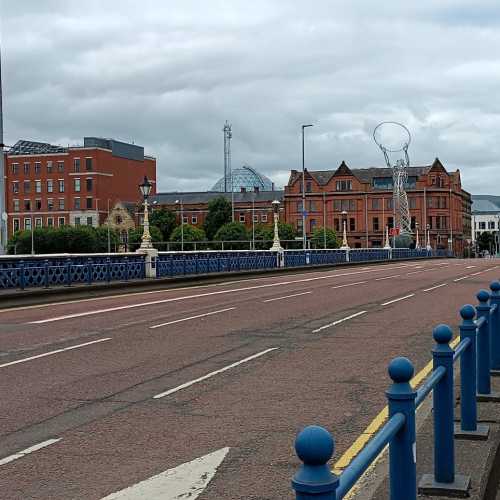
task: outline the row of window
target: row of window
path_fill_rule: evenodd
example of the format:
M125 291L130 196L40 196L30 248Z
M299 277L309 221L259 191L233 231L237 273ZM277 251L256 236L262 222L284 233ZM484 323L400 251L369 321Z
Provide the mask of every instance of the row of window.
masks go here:
M481 222L476 222L474 223L474 227L475 229L484 230L488 229L489 230L494 230L496 229L496 225L495 221L488 221L488 223L485 222L487 221L479 221ZM500 220L498 223L498 229L500 229Z
M57 167L57 172L62 173L65 169L65 164L64 160L57 161L55 166L53 160L48 160L46 163L46 174L54 173ZM88 156L85 160L85 171L93 171L93 159ZM73 172L80 172L81 166L81 158L74 158L73 163ZM20 171L20 163L11 163L11 173L14 175L18 175ZM23 162L23 169L24 175L30 175L31 171L31 162ZM34 174L40 174L42 170L42 162L34 162Z
M54 192L55 183L53 178L46 180L46 192L50 193ZM74 192L81 192L81 178L73 178L73 186ZM26 179L23 183L23 192L26 194L31 192L31 185L32 181ZM42 180L34 180L34 193L42 193ZM57 181L58 192L61 193L65 192L65 182L62 178ZM87 192L92 192L93 188L93 178L87 178L85 183ZM20 192L20 181L12 181L12 191L16 194Z
M32 201L29 199L23 199L23 211L37 210L37 211L45 209L42 205L42 199L35 199L32 209ZM75 197L73 201L73 208L77 210L82 209L84 205L85 209L93 209L93 197L87 197L83 206L82 201L80 197ZM13 212L19 212L21 207L21 200L17 199L13 199ZM55 205L54 203L54 199L50 198L46 199L47 205L46 210L50 211L54 210ZM58 198L58 210L65 210L65 198Z
M21 229L21 220L18 218L13 218L13 232L15 233ZM23 223L23 229L30 231L32 227L32 218L24 218ZM35 228L39 228L43 227L43 220L40 216L33 219ZM46 227L55 227L55 218L49 216L46 220ZM60 227L66 225L66 218L62 216L57 218L57 222ZM79 217L75 217L74 222L75 226L82 225L82 219ZM89 226L93 226L93 217L86 217L86 224Z
M262 222L263 223L267 223L268 219L268 218L267 214L261 214L259 217L259 214L254 214L253 217L253 222L256 223ZM192 217L191 215L191 224L195 226L198 222L198 217L193 215ZM242 224L246 222L246 215L242 213L239 216L239 220ZM189 217L184 215L183 219L183 223L185 224L189 224Z

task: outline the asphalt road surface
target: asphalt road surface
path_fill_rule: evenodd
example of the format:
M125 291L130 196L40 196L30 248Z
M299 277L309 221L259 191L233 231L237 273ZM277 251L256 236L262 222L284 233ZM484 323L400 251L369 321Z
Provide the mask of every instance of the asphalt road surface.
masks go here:
M386 404L384 391L389 383L386 368L392 356L407 355L419 371L430 359L432 329L437 323L459 324L458 309L465 303L476 304L475 293L500 277L500 262L493 260L433 260L380 264L227 281L220 283L31 306L14 310L0 310L0 498L5 499L35 499L190 498L226 500L292 498L289 481L299 465L292 448L295 435L305 424L322 424L335 434L338 458Z

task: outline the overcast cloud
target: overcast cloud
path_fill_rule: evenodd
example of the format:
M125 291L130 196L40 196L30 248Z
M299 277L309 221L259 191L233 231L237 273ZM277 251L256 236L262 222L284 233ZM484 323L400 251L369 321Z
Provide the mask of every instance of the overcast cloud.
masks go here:
M301 167L300 124L315 123L315 127L307 130L307 166L311 169L334 169L343 159L352 167L383 166L383 157L370 136L379 121L394 120L405 123L413 135L409 156L413 165L429 164L437 155L448 169L461 169L464 188L476 194L500 194L500 4L498 0L338 1L225 0L132 0L0 0L5 142L9 145L22 138L61 144L81 144L84 135L111 137L144 145L147 153L157 157L159 190L208 190L223 173L223 125L226 118L233 126L233 168L246 163L272 178L279 187L287 182L290 170Z

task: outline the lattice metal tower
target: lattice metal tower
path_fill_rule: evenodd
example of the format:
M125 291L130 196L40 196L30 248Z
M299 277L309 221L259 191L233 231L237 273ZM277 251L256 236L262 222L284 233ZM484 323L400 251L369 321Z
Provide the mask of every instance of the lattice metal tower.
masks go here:
M226 119L223 129L224 135L224 192L232 191L231 172L231 143L232 133L231 126Z

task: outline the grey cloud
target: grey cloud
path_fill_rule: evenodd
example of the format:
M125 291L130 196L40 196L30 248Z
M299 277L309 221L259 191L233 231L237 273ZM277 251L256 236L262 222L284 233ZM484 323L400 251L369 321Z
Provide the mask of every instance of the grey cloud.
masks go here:
M250 164L273 179L279 185L286 182L291 168L300 168L300 123L315 123L307 132L307 163L310 168L335 168L343 159L354 167L381 165L384 159L370 137L376 123L385 120L402 121L412 130L411 163L428 164L437 156L451 169L461 168L465 188L477 193L500 194L499 143L500 109L496 96L500 74L499 8L494 1L423 0L418 2L316 1L311 5L296 1L210 1L183 0L107 1L5 0L0 4L3 57L6 143L26 138L64 144L81 142L83 135L104 135L137 142L158 158L160 189L208 189L222 174L222 125L227 118L233 125L233 165Z

